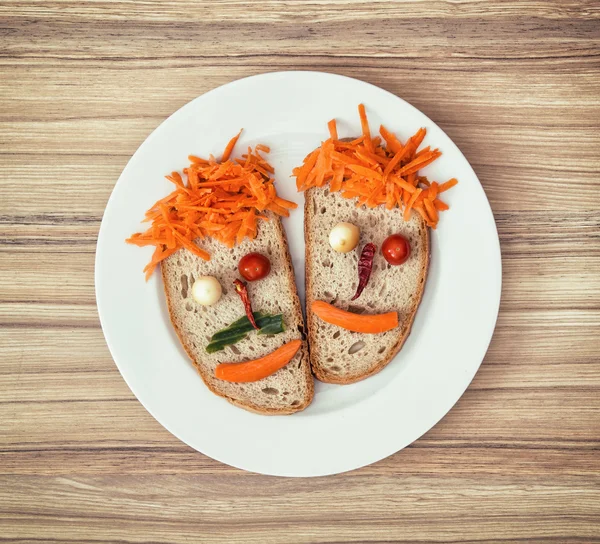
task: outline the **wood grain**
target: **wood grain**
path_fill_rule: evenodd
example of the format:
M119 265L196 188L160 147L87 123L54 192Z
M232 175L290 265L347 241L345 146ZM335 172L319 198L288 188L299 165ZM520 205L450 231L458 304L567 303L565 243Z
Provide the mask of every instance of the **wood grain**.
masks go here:
M143 1L3 0L0 13L0 542L164 543L168 542L269 543L600 542L600 14L597 0L416 1L354 0L291 1ZM186 447L161 427L134 398L114 366L99 327L93 285L95 243L104 207L118 176L135 149L162 120L192 98L231 80L269 70L325 70L369 81L405 98L437 122L457 143L475 169L489 197L497 222L503 253L503 295L497 328L484 363L465 395L439 424L410 447L376 464L348 474L316 479L281 479L245 473L220 464Z

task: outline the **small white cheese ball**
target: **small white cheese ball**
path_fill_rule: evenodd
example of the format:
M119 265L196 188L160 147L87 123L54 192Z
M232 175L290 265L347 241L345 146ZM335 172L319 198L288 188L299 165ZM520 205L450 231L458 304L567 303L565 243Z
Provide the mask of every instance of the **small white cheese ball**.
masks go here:
M332 248L337 252L346 253L354 249L358 245L359 239L359 228L354 224L346 222L340 222L331 231L329 235L329 242Z
M201 305L206 306L214 305L222 296L222 288L218 280L212 276L200 276L194 283L192 287L192 296L195 301Z

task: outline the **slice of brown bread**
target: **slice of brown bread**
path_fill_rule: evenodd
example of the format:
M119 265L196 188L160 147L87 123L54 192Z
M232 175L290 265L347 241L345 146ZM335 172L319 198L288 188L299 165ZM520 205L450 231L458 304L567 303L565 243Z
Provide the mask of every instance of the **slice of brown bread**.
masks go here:
M222 362L240 362L261 357L294 339L303 338L304 324L285 233L279 218L269 213L270 221L259 221L257 237L253 240L247 240L231 249L212 239L196 240L197 245L211 254L211 260L206 262L183 248L164 261L161 266L164 285L171 321L182 344L208 388L237 406L262 414L289 414L305 409L313 399L314 383L310 367L306 341L290 363L269 377L251 383L231 383L217 379L214 375L215 366ZM206 353L205 348L213 334L246 314L239 296L233 288L233 281L240 278L238 264L241 257L255 251L263 254L271 260L271 272L265 279L246 283L254 311L261 311L271 314L283 313L286 331L270 337L251 332L243 341L212 354ZM201 306L191 297L191 288L196 278L206 275L216 276L223 288L222 298L212 306Z
M339 192L331 194L327 187L315 188L305 191L306 292L307 320L312 369L316 377L323 382L345 384L357 382L378 372L386 366L400 349L408 336L423 293L429 264L429 231L421 216L415 212L408 222L404 221L400 209L388 210L381 206L372 209L364 207L357 208L355 199L344 199ZM391 331L379 334L356 333L322 321L309 310L314 300L323 300L345 310L368 314L397 311L399 315L399 326ZM360 241L357 249L345 254L333 251L327 239L332 228L339 222L352 222L360 228ZM390 266L381 253L382 243L390 234L401 233L410 240L411 254L407 262L399 266ZM358 283L357 263L362 247L371 241L377 245L370 282L357 300L351 301Z

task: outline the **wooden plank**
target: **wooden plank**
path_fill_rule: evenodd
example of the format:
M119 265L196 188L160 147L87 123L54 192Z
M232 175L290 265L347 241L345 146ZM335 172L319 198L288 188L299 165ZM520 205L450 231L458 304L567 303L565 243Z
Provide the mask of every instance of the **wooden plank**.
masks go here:
M404 10L368 9L352 14L336 9L315 18L313 10L306 10L303 16L274 22L271 13L257 21L247 21L244 17L233 20L206 21L201 15L194 20L191 16L176 23L155 18L140 25L133 21L115 21L105 17L99 25L96 19L87 17L65 18L39 18L20 13L6 19L5 26L13 38L6 46L7 53L13 57L82 58L121 58L125 51L128 56L161 59L176 57L235 56L256 56L275 50L280 55L306 54L308 42L312 55L407 56L415 54L414 44L419 43L418 53L423 57L443 55L449 47L460 56L475 58L521 58L525 56L543 57L560 54L594 55L598 31L597 18L588 17L576 20L576 24L566 24L561 20L537 16L475 18L462 18L450 25L445 17L407 18ZM390 40L388 32L402 31L403 40ZM382 25L383 33L372 31L375 25ZM183 43L188 47L182 55ZM260 35L262 40L250 38ZM83 39L87 47L80 47Z
M118 11L114 9L114 4L108 1L78 2L71 0L58 0L49 5L44 0L5 0L0 10L0 14L7 17L19 17L25 15L47 18L62 18L91 20L98 19L105 20L146 22L151 21L179 22L196 19L207 22L239 22L240 11L244 11L247 22L293 22L304 16L310 22L316 13L321 19L355 20L364 17L379 17L414 19L441 17L452 19L477 18L486 19L524 17L530 16L555 20L567 19L576 21L600 18L598 4L593 0L570 1L557 3L545 0L511 0L503 1L499 0L452 3L436 0L426 2L408 0L400 5L380 0L323 0L318 5L300 2L291 4L283 0L258 0L253 3L254 10L245 10L246 4L239 1L210 0L200 3L189 0L183 0L163 5L159 11L151 4L138 0L120 2Z
M17 486L10 478L0 478L3 487L12 498L12 506L1 516L5 537L44 534L45 538L64 542L65 532L78 541L87 541L89 533L105 541L123 540L127 542L183 542L199 538L211 542L283 542L293 533L295 542L391 542L443 542L494 540L501 531L505 541L527 539L559 540L565 535L585 541L595 537L598 526L595 508L593 481L549 482L525 477L519 485L508 485L500 479L481 483L476 478L443 476L425 482L413 476L397 473L366 479L358 475L297 481L249 475L227 477L155 476L150 489L145 478L134 476L23 478ZM235 512L231 511L231 496L236 498ZM445 501L444 512L438 510L439 500Z
M455 441L432 437L428 434L413 445L377 463L361 469L359 474L365 479L371 476L402 473L428 479L434 474L442 473L450 477L504 480L531 476L534 471L542 480L559 478L564 482L597 477L597 455L598 443L572 440L559 442L528 440L505 443ZM3 444L0 448L0 476L58 476L120 474L153 476L159 474L240 476L241 471L213 460L191 449L165 432L161 441L144 444L137 442L74 444ZM564 463L565 456L569 456L569 464Z

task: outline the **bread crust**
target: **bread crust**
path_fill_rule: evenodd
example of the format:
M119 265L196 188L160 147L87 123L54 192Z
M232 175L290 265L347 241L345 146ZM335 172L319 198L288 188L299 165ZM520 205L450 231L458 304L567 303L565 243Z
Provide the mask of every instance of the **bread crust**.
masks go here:
M212 385L205 375L201 365L195 359L189 348L181 331L174 318L174 311L173 307L175 303L171 298L167 289L165 269L161 266L163 284L170 320L183 348L186 352L206 386L212 393L225 399L234 405L252 412L263 415L289 415L303 410L311 403L314 396L314 382L309 363L309 352L304 332L301 331L303 341L301 351L302 368L307 384L305 397L300 405L287 408L272 408L263 406L250 402L245 402L230 397ZM276 217L271 217L271 221L275 222L287 263L287 271L288 281L295 286L295 277L287 239L280 219ZM304 323L299 298L296 291L293 302L295 312L304 330Z
M311 356L311 367L316 378L323 382L344 385L358 382L378 373L387 366L402 348L411 331L415 316L423 296L430 262L430 238L429 229L423 220L424 227L421 242L424 248L420 271L420 275L423 279L409 311L400 331L397 341L385 357L367 371L359 374L342 376L337 375L321 367L315 359ZM313 201L315 188L309 188L305 193L304 222L305 250L305 283L307 324L309 347L312 339L316 338L316 329L313 312L309 310L314 299L312 283L313 281L310 264L315 258L312 251L314 247L310 225L313 212Z

